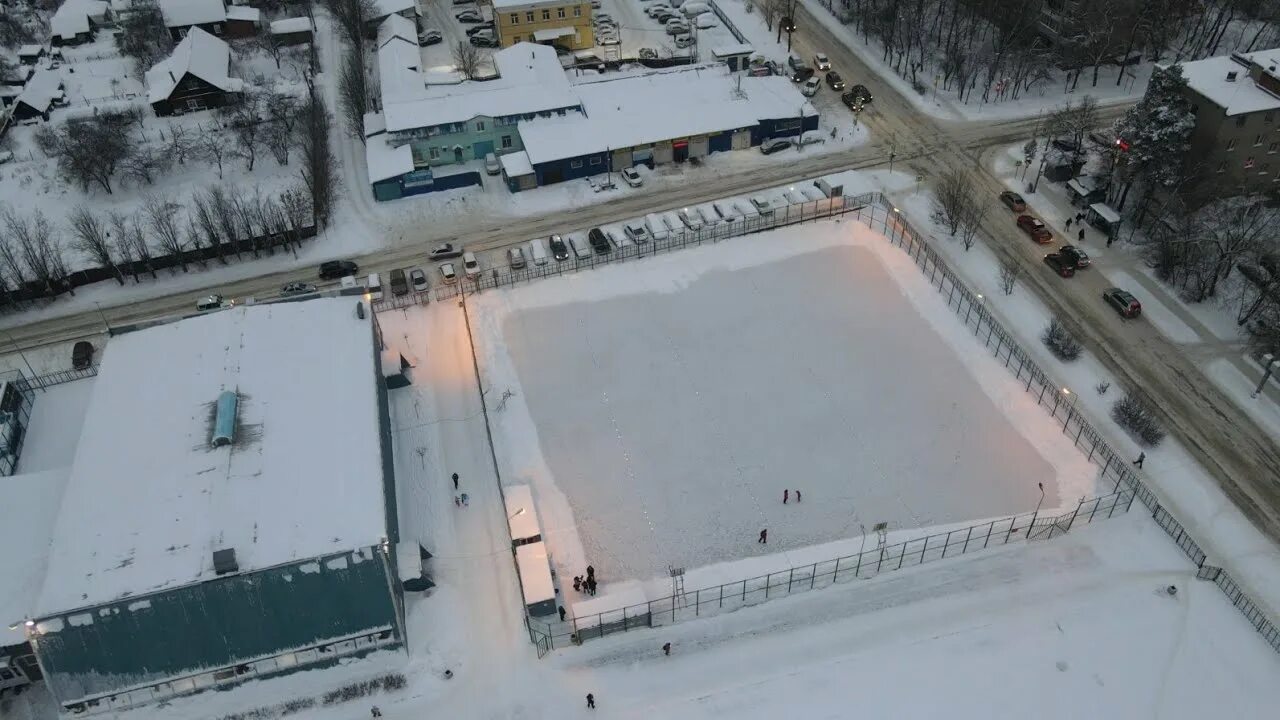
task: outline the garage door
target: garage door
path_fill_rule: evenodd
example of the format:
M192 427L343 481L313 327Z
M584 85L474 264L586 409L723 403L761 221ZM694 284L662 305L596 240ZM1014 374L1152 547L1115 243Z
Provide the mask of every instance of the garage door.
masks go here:
M751 135L750 130L740 130L733 133L732 137L731 146L733 150L739 150L751 147Z

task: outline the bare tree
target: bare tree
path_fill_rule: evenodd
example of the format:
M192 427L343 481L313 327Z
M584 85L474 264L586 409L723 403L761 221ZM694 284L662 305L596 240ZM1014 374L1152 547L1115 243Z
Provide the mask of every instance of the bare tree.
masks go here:
M779 21L788 8L789 4L788 0L758 0L756 4L766 24L768 30L772 31L775 22Z
M117 23L119 30L115 38L116 44L122 54L133 59L137 69L144 72L169 53L172 46L171 37L158 4L155 0L133 0L127 13L122 14Z
M455 66L460 73L468 80L474 79L478 74L482 62L485 56L479 47L473 45L468 41L457 41L452 49L452 55Z
M303 229L307 226L310 213L305 188L299 187L292 187L282 193L280 197L280 204L288 235L288 240L294 244L296 257L296 249L301 249Z
M120 259L119 266L127 268L135 283L139 283L138 274L138 258L130 238L129 218L121 212L113 210L107 213L111 224L112 244L115 253Z
M357 48L362 46L366 31L366 27L373 18L377 17L378 11L374 0L323 0L323 4L333 18L348 44Z
M85 205L76 205L68 217L73 236L71 247L95 261L99 267L112 269L120 286L124 284L124 277L113 255L114 246L110 239L110 232L105 222Z
M206 133L199 136L197 143L197 152L207 161L217 165L219 179L223 177L224 162L230 150L227 146L225 140L219 133Z
M214 186L208 193L208 199L211 210L219 226L220 232L226 243L231 245L239 260L241 256L240 238L235 207L235 201L226 189L220 186Z
M148 144L143 144L135 147L121 162L121 170L126 176L149 185L154 184L155 176L169 168L170 156Z
M8 206L0 208L0 269L3 273L9 286L16 290L20 291L31 281L28 272L23 262L16 242L7 228L8 223L4 221L12 211Z
M59 171L66 180L80 184L85 191L95 182L109 194L113 192L112 179L118 165L132 154L135 142L132 135L124 130L129 121L121 115L101 114L92 118L69 121L59 126L45 125L36 133L36 142L44 153L58 162Z
M33 278L44 285L47 293L54 296L65 285L66 268L61 246L51 224L40 209L34 210L31 216L20 215L11 208L7 207L0 214L7 234L16 244L16 251L22 262Z
M278 71L281 67L281 61L284 48L279 39L271 30L269 25L264 25L259 28L259 32L254 38L254 44L260 49L267 53L275 62Z
M369 110L369 90L363 64L355 52L350 52L343 61L338 78L338 95L339 107L346 121L349 134L364 141L363 120L365 115Z
M314 219L319 226L326 225L334 206L340 184L337 161L329 141L331 117L317 88L311 87L305 108L301 147L302 163L301 175L311 200Z
M265 126L262 119L263 97L256 91L244 92L239 102L224 107L219 110L220 117L224 123L229 125L237 141L234 154L244 160L248 171L252 173L259 148L263 145Z
M128 221L128 228L127 239L133 255L137 257L137 261L151 274L153 280L157 278L157 274L153 259L153 253L144 228L144 219L140 211L134 214Z
M184 273L189 272L186 249L177 212L181 208L166 197L150 193L144 200L142 212L145 216L147 224L161 250L177 259Z
M935 220L947 227L951 235L955 236L960 229L965 217L970 211L970 206L975 203L972 191L973 184L968 176L962 171L952 169L947 171L940 176L934 189L933 210Z
M1001 260L999 274L1000 286L1005 295L1011 295L1015 287L1017 280L1021 273L1021 267L1016 260L1006 258Z
M166 143L165 153L180 165L184 165L187 159L198 151L198 143L192 132L186 126L179 124L170 124L169 129L169 136Z
M199 230L202 237L202 244L213 250L216 256L222 264L226 265L225 250L225 245L222 241L221 226L218 219L214 194L216 189L207 188L202 192L193 193L191 200L192 209L189 214L189 222Z
M988 213L988 205L971 197L968 203L968 207L962 215L960 223L960 233L963 246L966 251L970 250L976 242L977 234Z
M267 115L273 122L283 126L288 133L293 133L297 128L299 124L301 105L301 100L297 95L272 88L263 92L262 97Z

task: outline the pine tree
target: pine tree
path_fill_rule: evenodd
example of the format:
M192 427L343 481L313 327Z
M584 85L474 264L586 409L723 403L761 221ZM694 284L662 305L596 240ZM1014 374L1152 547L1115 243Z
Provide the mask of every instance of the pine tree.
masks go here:
M1127 144L1127 149L1119 153L1116 165L1117 178L1126 184L1136 181L1167 187L1175 186L1183 177L1185 154L1189 147L1189 139L1195 124L1195 119L1191 104L1184 94L1187 83L1179 64L1154 71L1143 98L1121 118L1117 120L1113 128L1116 138Z

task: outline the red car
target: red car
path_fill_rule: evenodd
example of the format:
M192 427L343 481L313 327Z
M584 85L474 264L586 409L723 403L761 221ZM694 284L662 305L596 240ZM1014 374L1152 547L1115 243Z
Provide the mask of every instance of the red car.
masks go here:
M1039 219L1029 215L1020 215L1017 220L1017 225L1035 241L1041 244L1045 244L1052 241L1052 235L1045 224Z

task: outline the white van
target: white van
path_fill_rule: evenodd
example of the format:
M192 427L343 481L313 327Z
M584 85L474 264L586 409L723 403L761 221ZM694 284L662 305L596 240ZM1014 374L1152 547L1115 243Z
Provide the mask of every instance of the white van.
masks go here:
M740 201L734 201L732 204L733 209L745 220L755 220L759 218L760 214L756 209L752 203Z
M548 261L548 255L542 240L539 238L530 241L532 259L536 265L545 265Z
M367 276L366 289L372 300L377 301L383 299L383 289L381 283L380 278L378 273L371 273Z
M577 260L587 260L591 258L592 254L592 250L588 242L585 237L578 235L570 235L568 241Z
M703 13L710 12L710 8L706 3L700 2L691 2L680 5L679 12L687 18L693 18Z
M692 212L689 208L682 208L677 214L682 223L690 230L696 232L702 228L703 223L695 208Z
M740 219L739 215L734 209L732 205L726 201L718 201L713 203L712 207L724 223L732 223Z
M655 242L666 240L669 236L669 230L662 218L654 214L648 214L645 219L645 224L649 231L650 235Z

